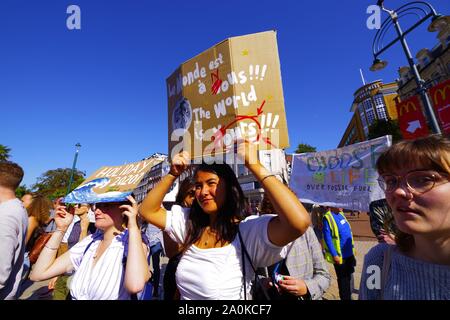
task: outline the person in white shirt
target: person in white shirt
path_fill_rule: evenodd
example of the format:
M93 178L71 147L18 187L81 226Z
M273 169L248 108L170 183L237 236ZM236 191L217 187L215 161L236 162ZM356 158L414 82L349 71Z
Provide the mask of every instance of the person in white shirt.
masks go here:
M59 206L56 212L55 219L57 229L45 246L33 268L30 277L31 281L39 281L46 280L73 270L75 271L70 287L71 298L77 300L123 300L130 299L132 295L141 291L150 277L149 267L147 261L148 247L141 235L140 229L137 223L137 204L133 197L127 196L128 202L104 202L95 204L95 215L98 232L85 238L61 256L55 259L56 253L64 234L74 218L72 214L68 212L64 206Z
M15 191L19 186L24 174L23 169L15 163L6 161L0 161L0 251L1 255L0 262L0 300L9 300L16 299L23 270L27 227L28 227L28 218L27 213L21 201L16 198Z
M238 155L244 160L246 165L263 186L279 215L251 216L244 220L245 208L244 194L232 169L227 164L203 164L198 167L194 175L195 185L195 201L190 209L174 205L171 211L167 211L161 206L164 197L176 179L188 166L189 153L183 152L174 156L169 172L154 189L149 192L140 207L140 213L144 219L167 232L171 238L183 246L183 254L176 272L176 279L181 299L241 300L250 297L250 283L254 276L250 262L256 267L263 267L271 265L285 257L288 244L296 239L306 231L310 223L309 215L297 198L284 184L262 166L257 157L256 147L246 142L238 145ZM240 238L250 258L244 258Z

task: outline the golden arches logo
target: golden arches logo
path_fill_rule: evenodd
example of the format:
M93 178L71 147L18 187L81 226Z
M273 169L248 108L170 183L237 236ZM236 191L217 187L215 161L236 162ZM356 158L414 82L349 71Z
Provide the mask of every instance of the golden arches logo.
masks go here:
M447 89L449 89L450 91L450 84L448 84L441 88L437 89L434 94L433 99L436 106L439 102L438 98L438 94L440 95L441 101L442 102L446 101L447 97Z
M403 104L402 104L399 109L399 116L402 116L406 109L406 113L408 113L410 112L410 108L411 106L414 111L417 111L417 107L415 103L411 101L408 102Z

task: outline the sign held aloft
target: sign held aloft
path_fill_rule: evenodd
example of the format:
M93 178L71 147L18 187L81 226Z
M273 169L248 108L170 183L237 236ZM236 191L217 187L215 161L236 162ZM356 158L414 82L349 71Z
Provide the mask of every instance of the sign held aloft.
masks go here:
M229 38L185 62L166 79L168 98L169 153L171 157L182 150L188 151L193 159L200 159L205 156L222 154L231 149L236 139L242 138L258 145L259 149L285 148L289 146L284 104L279 57L275 30Z
M151 168L163 160L151 159L119 166L104 166L97 170L80 185L64 198L66 203L85 203L108 202L112 202L127 201L126 197L132 193L144 176Z

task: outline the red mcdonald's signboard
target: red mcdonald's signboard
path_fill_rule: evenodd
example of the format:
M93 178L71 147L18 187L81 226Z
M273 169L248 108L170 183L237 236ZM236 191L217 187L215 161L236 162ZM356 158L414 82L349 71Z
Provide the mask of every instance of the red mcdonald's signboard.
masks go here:
M443 82L431 88L429 92L430 96L431 97L438 121L439 122L443 132L450 133L450 79Z
M414 139L423 136L428 135L429 131L425 117L423 113L420 101L417 95L405 100L400 102L396 104L397 109L399 125L404 139Z

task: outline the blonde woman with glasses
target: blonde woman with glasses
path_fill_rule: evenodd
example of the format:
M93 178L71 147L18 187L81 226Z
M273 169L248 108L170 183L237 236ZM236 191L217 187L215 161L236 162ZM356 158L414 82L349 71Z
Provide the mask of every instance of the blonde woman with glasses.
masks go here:
M392 210L394 219L398 230L395 239L396 245L380 244L370 250L365 259L360 288L360 299L377 300L450 300L450 139L439 135L433 135L420 139L399 142L382 154L377 162L377 169L380 175L379 184L385 192L387 202Z

